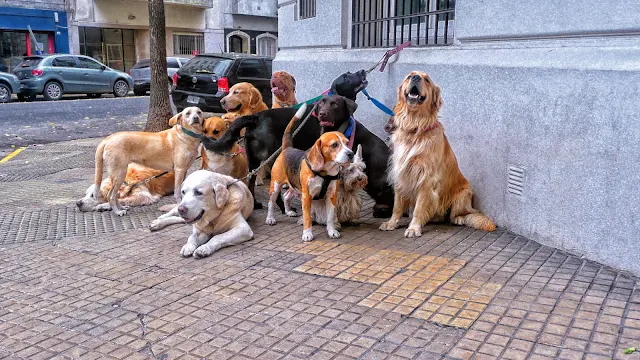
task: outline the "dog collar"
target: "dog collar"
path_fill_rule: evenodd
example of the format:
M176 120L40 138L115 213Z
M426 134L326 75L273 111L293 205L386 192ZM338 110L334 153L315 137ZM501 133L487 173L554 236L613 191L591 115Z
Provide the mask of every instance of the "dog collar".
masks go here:
M422 129L422 132L428 132L437 128L441 125L440 124L437 120L435 123L428 127Z
M193 132L187 129L180 125L178 126L181 128L182 132L191 137L195 138L199 140L202 140L205 136Z
M313 173L314 175L319 177L323 179L322 187L321 188L320 193L313 197L313 200L319 200L324 199L328 190L329 184L330 186L331 181L338 180L341 176L339 174L331 176L326 174L322 175L321 172L317 172L313 169L308 161L306 154L304 159L308 167Z

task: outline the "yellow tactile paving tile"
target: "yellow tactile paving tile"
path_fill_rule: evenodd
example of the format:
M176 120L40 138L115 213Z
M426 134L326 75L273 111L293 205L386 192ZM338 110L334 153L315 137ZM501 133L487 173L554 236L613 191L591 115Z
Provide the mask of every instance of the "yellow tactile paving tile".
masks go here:
M311 243L295 245L286 251L313 255L317 257L308 261L293 270L300 272L380 285L378 289L361 301L359 305L390 311L446 325L467 328L475 321L501 287L499 284L487 283L454 277L456 273L465 266L466 261L391 250L377 250L364 246L317 241Z

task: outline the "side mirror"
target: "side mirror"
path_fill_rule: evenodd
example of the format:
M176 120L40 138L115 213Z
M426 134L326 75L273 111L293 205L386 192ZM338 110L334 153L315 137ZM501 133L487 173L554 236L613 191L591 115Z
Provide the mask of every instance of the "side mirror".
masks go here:
M105 65L101 65L101 69L102 71L106 70L106 66Z

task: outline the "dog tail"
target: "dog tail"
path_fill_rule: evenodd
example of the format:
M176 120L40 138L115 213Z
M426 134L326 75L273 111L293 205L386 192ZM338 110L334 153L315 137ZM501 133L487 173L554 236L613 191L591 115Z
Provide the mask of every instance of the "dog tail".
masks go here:
M282 146L282 150L293 146L293 137L292 133L293 129L295 123L302 118L306 111L307 107L306 103L303 104L297 111L287 126L283 135Z
M94 199L100 199L102 198L100 190L103 178L103 154L106 143L103 140L98 146L96 150L95 157L95 169L94 182L95 186L94 191Z
M217 140L215 140L202 136L201 141L206 150L219 153L227 151L231 151L236 142L241 138L242 129L254 127L258 120L258 116L254 115L246 115L235 119L227 129L222 137Z
M477 229L485 231L491 232L496 230L496 226L494 222L485 215L479 212L475 212L462 216L458 217L455 222L460 225L465 225Z

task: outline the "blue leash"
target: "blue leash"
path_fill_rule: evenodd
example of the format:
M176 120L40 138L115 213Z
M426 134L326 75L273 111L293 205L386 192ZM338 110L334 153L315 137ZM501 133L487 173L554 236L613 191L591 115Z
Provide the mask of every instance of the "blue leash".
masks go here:
M369 100L377 107L388 115L390 116L394 116L394 115L393 111L376 99L370 96L367 91L366 89L362 89L362 91L361 91L367 98Z

